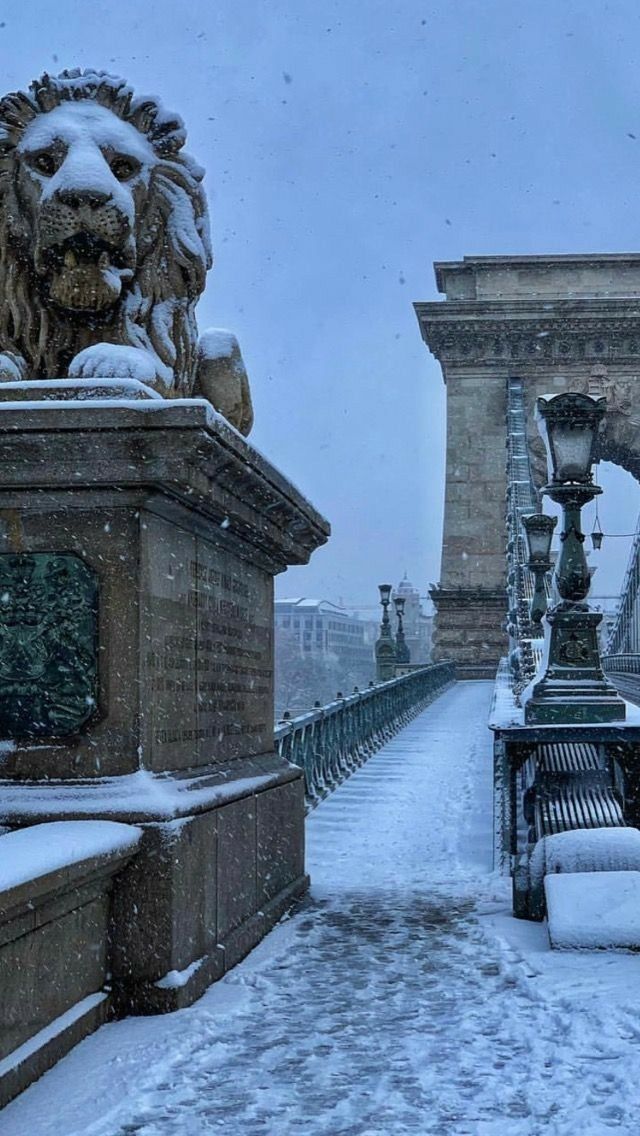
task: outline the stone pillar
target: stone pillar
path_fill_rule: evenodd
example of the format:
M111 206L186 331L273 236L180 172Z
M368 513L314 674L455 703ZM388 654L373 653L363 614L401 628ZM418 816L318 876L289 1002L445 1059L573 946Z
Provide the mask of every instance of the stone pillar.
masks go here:
M498 377L479 368L472 373L456 372L450 377L447 387L447 459L441 579L438 587L430 592L437 610L434 650L434 660L455 658L460 678L492 677L506 641L503 626L506 612L505 565L504 549L495 538L504 531L506 479L504 437L505 383Z
M312 551L327 539L328 526L296 490L203 400L6 403L0 405L0 727L2 739L0 822L14 828L54 819L97 818L134 822L143 828L141 850L126 870L117 891L113 936L115 1003L120 1013L169 1010L188 1003L252 947L308 884L304 867L304 792L301 771L276 756L273 735L273 576L290 564L306 563Z
M607 432L600 455L622 463L640 477L638 430L632 411L640 395L638 363L640 359L640 254L596 256L465 257L463 261L436 264L436 283L445 301L415 304L423 340L439 361L447 388L447 459L441 578L431 594L436 606L434 659L452 658L459 665L458 677L492 677L508 642L502 628L506 613L505 561L506 421L506 382L510 376L522 378L528 414L528 436L534 476L541 483L547 474L543 448L533 421L533 406L538 395L574 390L608 396Z

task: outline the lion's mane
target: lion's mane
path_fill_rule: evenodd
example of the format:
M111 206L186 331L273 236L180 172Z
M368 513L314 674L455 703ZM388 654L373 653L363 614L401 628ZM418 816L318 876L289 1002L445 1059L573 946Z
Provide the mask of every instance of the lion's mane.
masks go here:
M202 186L203 170L182 150L186 135L180 116L168 113L154 97L137 97L125 81L100 71L71 70L54 77L46 74L31 84L28 91L11 93L0 100L0 335L0 349L25 357L32 377L60 377L78 348L78 322L43 302L34 281L32 268L17 252L18 246L30 244L29 219L21 211L15 190L16 150L25 129L38 115L49 112L65 102L92 99L137 129L150 143L157 158L143 215L136 219L137 266L134 280L119 301L117 343L154 350L172 393L186 396L193 390L197 361L197 333L194 309L204 285L211 258L206 200Z

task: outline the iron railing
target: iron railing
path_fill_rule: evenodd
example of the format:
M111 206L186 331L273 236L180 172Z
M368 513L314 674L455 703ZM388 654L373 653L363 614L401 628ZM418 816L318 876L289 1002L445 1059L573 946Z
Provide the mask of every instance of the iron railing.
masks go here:
M636 654L628 653L627 654L607 655L602 658L602 664L603 668L606 673L617 673L640 674L640 655Z
M639 652L640 646L640 518L630 551L624 580L614 622L610 631L606 649L607 655L617 657Z
M540 512L539 498L533 481L528 448L523 383L521 379L513 377L507 381L507 503L506 514L508 538L507 553L507 591L509 604L508 625L510 648L509 660L514 692L517 697L535 673L540 663L541 654L539 640L540 630L530 622L530 606L534 588L534 576L527 566L528 556L522 521L523 515ZM549 595L548 582L544 583Z
M343 698L277 725L275 732L276 748L280 756L303 769L307 807L312 808L343 781L407 724L456 678L454 663L445 662L427 666Z

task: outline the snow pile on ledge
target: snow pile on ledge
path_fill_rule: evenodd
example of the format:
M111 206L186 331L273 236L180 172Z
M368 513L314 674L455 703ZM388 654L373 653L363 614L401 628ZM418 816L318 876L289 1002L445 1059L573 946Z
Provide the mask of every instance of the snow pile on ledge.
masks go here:
M569 950L574 949L640 949L640 871L614 871L594 873L570 873L546 876L545 883L549 936L552 948Z
M205 957L201 957L193 962L183 970L179 971L175 970L170 971L163 977L153 984L160 989L174 989L183 987L200 967L205 960Z
M558 873L571 873L640 871L640 830L630 827L619 827L569 831L547 836L538 841L530 859L530 874L532 883L541 883L545 876Z
M1 835L0 893L60 869L93 857L134 851L142 835L142 830L136 826L110 821L65 821L36 824L20 830Z
M209 359L230 358L239 348L238 341L235 335L226 329L214 328L209 328L201 334L198 345L198 352L201 357Z

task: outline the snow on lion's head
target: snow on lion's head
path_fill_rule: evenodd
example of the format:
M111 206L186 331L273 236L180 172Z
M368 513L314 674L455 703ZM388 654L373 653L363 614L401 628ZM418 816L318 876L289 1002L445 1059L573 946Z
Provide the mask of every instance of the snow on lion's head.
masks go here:
M19 378L125 375L151 383L164 393L187 395L193 390L197 363L197 331L194 312L211 260L206 202L202 187L203 172L182 150L186 133L179 117L167 113L155 98L136 97L125 81L102 72L73 70L35 80L27 92L16 92L0 99L0 351Z

